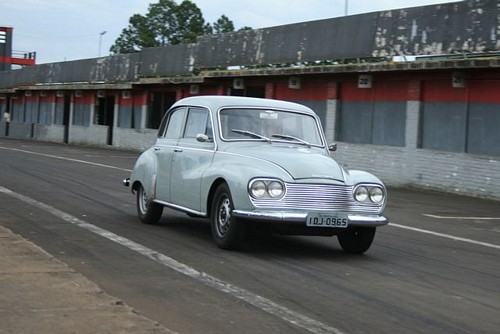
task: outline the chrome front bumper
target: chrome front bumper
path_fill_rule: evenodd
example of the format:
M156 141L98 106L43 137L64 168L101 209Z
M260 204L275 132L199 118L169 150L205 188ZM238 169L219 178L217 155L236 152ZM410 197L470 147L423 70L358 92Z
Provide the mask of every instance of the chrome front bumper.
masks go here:
M260 221L269 222L297 224L305 224L306 222L307 213L300 212L280 211L268 211L264 212L260 211L252 211L234 210L232 213L233 216L247 219L251 219ZM374 227L386 225L390 222L387 217L379 215L356 213L348 213L349 226L357 226Z

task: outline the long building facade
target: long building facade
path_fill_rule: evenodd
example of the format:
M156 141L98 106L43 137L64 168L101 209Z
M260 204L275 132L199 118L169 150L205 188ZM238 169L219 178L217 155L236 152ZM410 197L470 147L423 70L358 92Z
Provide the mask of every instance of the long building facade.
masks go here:
M170 105L184 97L196 95L241 95L293 101L309 106L320 116L328 141L337 143L339 148L333 157L350 169L361 169L373 172L389 185L418 187L500 200L500 58L497 54L496 31L500 15L497 1L475 0L442 5L368 14L202 38L196 44L148 49L136 54L40 65L20 70L0 72L0 112L10 112L10 123L0 122L0 137L14 138L97 146L108 146L120 149L144 150L154 143L161 118ZM433 36L442 20L427 21L430 12L443 14L452 26L451 35ZM369 33L337 36L330 30L353 28L361 22L369 25ZM328 45L333 50L347 42L346 38L350 40L365 40L367 45L354 47L351 53L326 50ZM472 40L466 45L474 49L462 53L452 51L452 46L467 39ZM306 38L327 30L315 43L305 45ZM433 57L419 58L420 51ZM408 60L409 48L414 51Z

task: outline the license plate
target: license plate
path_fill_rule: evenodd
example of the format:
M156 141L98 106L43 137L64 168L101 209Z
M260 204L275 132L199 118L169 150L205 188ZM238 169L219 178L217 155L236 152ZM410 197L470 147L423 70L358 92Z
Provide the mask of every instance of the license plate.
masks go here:
M337 213L333 214L323 213L309 213L306 218L306 226L311 227L319 227L342 228L348 228L348 213Z

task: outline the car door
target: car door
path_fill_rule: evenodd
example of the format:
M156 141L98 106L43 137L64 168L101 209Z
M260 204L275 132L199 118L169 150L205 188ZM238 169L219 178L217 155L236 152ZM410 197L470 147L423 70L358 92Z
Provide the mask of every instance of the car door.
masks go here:
M172 160L176 150L177 150L177 144L181 136L184 129L184 125L187 112L187 107L180 107L182 108L175 109L166 114L161 125L158 138L154 147L156 157L157 167L156 194L156 199L165 202L170 202L171 195L171 191L170 187L171 179Z
M215 144L213 138L212 124L208 109L197 107L190 107L187 114L183 133L177 144L172 161L171 176L171 203L190 210L196 213L204 213L204 207L201 202L201 187L202 177L205 171L211 165L215 150ZM202 138L197 138L200 134L206 136Z

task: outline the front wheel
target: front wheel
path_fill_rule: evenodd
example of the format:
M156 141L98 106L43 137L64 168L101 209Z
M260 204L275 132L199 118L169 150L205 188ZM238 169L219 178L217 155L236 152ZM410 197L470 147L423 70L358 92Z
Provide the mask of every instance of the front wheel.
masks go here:
M374 239L376 228L374 227L355 227L347 230L343 232L337 236L340 244L343 250L348 253L357 254L361 254L367 251L370 247Z
M163 206L159 204L155 203L149 198L147 193L142 185L140 185L137 191L137 202L136 200L137 207L137 211L140 221L146 224L157 224L161 217L163 212Z
M233 208L233 201L227 184L221 184L216 190L212 204L211 225L212 236L215 243L219 248L226 249L235 249L240 246L246 235L246 227L244 223L232 215Z

